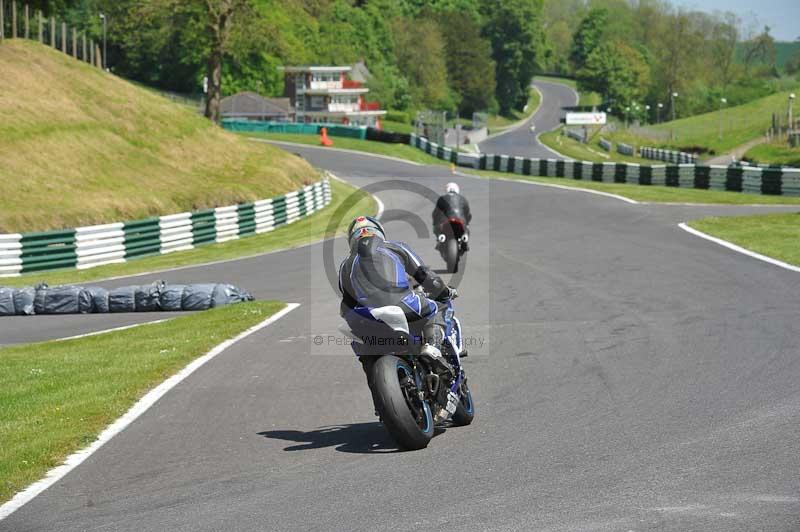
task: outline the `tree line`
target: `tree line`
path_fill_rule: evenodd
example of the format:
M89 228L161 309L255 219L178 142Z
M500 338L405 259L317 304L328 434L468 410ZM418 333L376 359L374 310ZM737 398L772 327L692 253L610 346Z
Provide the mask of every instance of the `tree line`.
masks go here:
M182 93L198 93L208 78L207 115L216 119L219 97L248 89L272 97L283 93L283 80L278 65L334 64L343 66L363 60L372 76L368 83L370 95L386 108L409 112L424 108L457 111L467 116L476 111L510 112L527 104L530 80L546 56L546 43L542 29L543 0L299 0L31 0L33 7L60 14L99 40L103 35L99 13L107 14L108 63L116 74L162 89Z
M673 102L677 116L686 116L717 109L723 104L736 105L772 93L783 83L795 84L796 80L780 80L781 76L795 74L800 57L791 59L782 72L776 65L775 42L768 27L759 27L756 20L743 20L731 13L717 12L712 14L676 7L661 0L547 0L543 16L545 29L550 46L545 68L550 71L575 77L581 90L598 92L609 107L619 114L637 112L641 118L649 104L651 121L657 109L662 109L661 118L671 114Z
M671 102L676 102L676 116L686 116L718 108L723 98L732 106L774 92L780 75L800 71L800 58L791 58L781 73L775 63L775 42L768 30L728 13L709 14L675 7L663 0L27 0L32 6L60 16L98 41L102 38L101 11L108 22L108 63L117 74L167 91L198 94L202 89L204 77L208 79L207 115L216 119L220 97L245 90L278 97L284 90L279 65L352 64L362 59L371 72L370 97L380 102L383 108L409 112L425 108L460 112L465 117L478 110L508 114L526 106L532 75L542 71L576 77L580 90L597 92L618 115L627 107L643 113L649 104L651 116L661 103L662 118L671 115Z

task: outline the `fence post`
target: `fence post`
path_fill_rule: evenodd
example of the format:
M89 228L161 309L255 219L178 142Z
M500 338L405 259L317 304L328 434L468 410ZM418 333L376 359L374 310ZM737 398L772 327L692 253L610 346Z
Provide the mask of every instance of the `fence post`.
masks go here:
M77 32L75 28L73 28L72 31L72 54L73 58L77 58Z
M86 60L86 38L85 34L81 34L81 60Z
M103 67L102 54L101 49L99 44L97 44L96 47L96 67L101 69L101 71Z
M25 16L24 31L24 35L25 39L29 39L30 32L29 15L29 8L28 4L25 4L24 8Z
M66 23L62 21L61 30L61 50L63 53L67 53L67 30Z
M3 0L0 0L0 41L4 40L5 36L4 29L4 5Z
M94 45L93 40L90 39L89 42L90 49L89 58L89 63L93 65L94 63Z
M56 46L55 36L56 28L55 21L55 17L51 17L50 20L50 46L53 48L57 47Z
M39 9L37 13L38 17L38 42L42 43L43 41L43 18L42 11L40 10Z
M17 11L16 0L12 0L11 4L12 10L12 38L17 38Z

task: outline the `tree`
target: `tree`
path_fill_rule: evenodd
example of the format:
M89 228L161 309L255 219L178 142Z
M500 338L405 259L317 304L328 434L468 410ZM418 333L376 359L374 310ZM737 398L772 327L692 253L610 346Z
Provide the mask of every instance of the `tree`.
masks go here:
M484 111L490 108L494 102L495 82L495 66L491 58L491 45L480 34L480 28L471 15L462 11L442 11L437 16L438 26L444 38L448 78L452 88L459 96L458 109L462 115L469 116L476 111Z
M248 0L204 0L205 28L207 32L209 47L207 57L207 73L208 85L206 97L205 116L215 122L219 122L222 78L223 58L230 46L232 30L237 23L239 18L245 19L245 13L252 13L252 7Z
M650 70L641 52L621 41L617 40L612 42L605 42L591 52L586 59L585 66L577 73L579 86L582 90L598 92L621 108L636 101L642 101L647 92L650 81Z
M732 13L727 13L724 19L714 24L710 34L712 50L711 59L716 76L721 86L724 88L732 81L736 57L736 48L740 38L739 31L740 20Z
M790 57L787 61L785 66L785 70L787 74L791 75L800 74L800 50L796 50Z
M745 68L745 72L749 73L750 68L754 65L760 63L774 69L776 60L776 51L774 38L770 34L770 27L766 25L764 29L761 33L744 43L743 61Z
M529 86L533 76L545 58L547 49L541 22L542 18L543 0L506 0L499 2L492 0L485 0L482 13L485 21L483 33L491 43L496 75L496 97L502 114L510 114L512 109L521 109L526 105L529 95Z
M601 8L597 8L589 11L578 27L574 35L569 58L575 71L582 69L585 65L589 55L601 45L608 21L609 13L606 9Z
M452 103L447 82L447 72L444 40L436 23L430 18L409 19L399 18L394 21L393 29L398 66L408 80L410 93L415 101L431 108L452 108Z

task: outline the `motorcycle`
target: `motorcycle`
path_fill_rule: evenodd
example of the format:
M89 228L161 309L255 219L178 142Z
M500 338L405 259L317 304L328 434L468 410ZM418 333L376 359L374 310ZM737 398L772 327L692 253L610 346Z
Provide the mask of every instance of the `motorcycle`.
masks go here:
M359 318L349 320L351 325L341 325L340 330L350 338L355 352L364 366L376 411L390 435L402 450L416 450L425 448L433 436L435 425L449 420L456 426L468 426L474 419L474 404L465 373L461 364L461 357L465 355L460 322L455 316L452 301L447 301L444 315L446 324L442 353L454 372L437 372L426 358L419 355L423 339L411 331L404 312L398 305L355 311Z
M467 250L468 234L464 221L457 217L450 217L441 223L437 231L437 249L440 253L447 266L447 271L451 273L457 273L460 259Z

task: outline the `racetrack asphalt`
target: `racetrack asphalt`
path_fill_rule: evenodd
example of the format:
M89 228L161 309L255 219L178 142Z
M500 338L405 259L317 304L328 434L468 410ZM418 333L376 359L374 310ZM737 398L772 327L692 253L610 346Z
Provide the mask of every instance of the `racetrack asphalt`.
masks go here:
M291 150L359 186L398 180L439 190L455 178L473 205L472 244L455 304L467 336L486 342L471 348L465 363L478 410L473 426L443 430L424 451L398 454L377 422L361 368L345 348L314 345L314 337L336 335L338 302L323 273L321 244L237 261L102 283L109 287L154 280L235 282L259 297L302 303L300 309L237 344L195 372L74 471L0 523L0 531L77 530L154 531L361 530L751 530L792 531L800 529L800 387L800 275L736 253L679 230L677 223L698 217L775 210L755 207L628 204L613 198L527 184L452 176L446 168L417 166L369 157L298 147ZM0 320L0 338L23 342L163 317L133 314L81 327L81 318ZM377 194L386 204L388 218L429 220L432 204L396 184ZM386 223L391 237L409 242L435 269L443 267L430 238L398 220ZM338 238L335 253L340 259L345 249Z
M542 158L552 158L563 159L562 155L550 149L538 140L539 134L556 129L560 124L566 113L566 108L578 105L578 94L571 88L563 84L540 81L534 81L532 85L539 90L542 96L539 108L530 118L518 126L485 140L478 145L481 152L493 154L503 154L523 157Z

